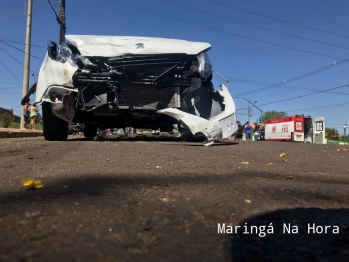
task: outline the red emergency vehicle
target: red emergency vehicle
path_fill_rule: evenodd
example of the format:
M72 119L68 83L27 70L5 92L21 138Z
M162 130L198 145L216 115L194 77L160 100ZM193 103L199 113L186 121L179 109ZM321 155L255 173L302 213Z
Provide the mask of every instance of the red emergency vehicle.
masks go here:
M265 141L289 141L309 143L325 143L325 126L323 117L315 118L315 122L310 116L298 115L293 116L289 116L267 120L265 123Z

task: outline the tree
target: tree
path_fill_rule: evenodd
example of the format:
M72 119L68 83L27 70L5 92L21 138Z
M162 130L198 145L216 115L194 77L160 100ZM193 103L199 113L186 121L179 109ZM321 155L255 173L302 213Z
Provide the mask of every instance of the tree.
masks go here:
M330 140L338 140L340 137L339 133L336 129L332 128L325 128L325 137Z
M275 118L279 118L287 116L287 113L283 111L278 111L272 110L274 111L267 111L264 113L263 114L260 119L260 122L263 123L268 120L271 119Z

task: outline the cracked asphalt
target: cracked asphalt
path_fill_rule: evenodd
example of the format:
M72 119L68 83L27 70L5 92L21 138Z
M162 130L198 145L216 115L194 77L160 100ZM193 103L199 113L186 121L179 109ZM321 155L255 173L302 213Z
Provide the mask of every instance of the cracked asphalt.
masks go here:
M78 136L70 136L66 142L49 142L41 138L0 139L0 261L260 261L349 261L349 146L305 144L294 143L229 141L205 147L198 143L188 143L169 137L161 139L114 138L86 141ZM39 180L45 185L42 189L28 190L21 184L24 178ZM247 227L245 231L218 233L218 223L222 225ZM261 237L255 233L246 234L254 225L260 231L267 225L273 225L273 232ZM308 232L309 224L315 224L319 230L329 226L327 234ZM297 233L290 234L282 232L284 224L292 225ZM279 157L284 152L286 157Z

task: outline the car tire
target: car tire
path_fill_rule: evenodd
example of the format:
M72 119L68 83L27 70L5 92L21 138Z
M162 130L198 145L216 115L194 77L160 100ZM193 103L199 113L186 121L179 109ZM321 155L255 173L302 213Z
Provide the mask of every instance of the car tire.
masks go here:
M97 126L86 124L85 124L83 133L85 138L89 140L93 140L96 137L97 133Z
M49 141L63 141L67 139L68 137L68 123L62 119L59 118L53 114L51 106L51 103L45 101L42 105L42 109L43 115L42 117L43 121L43 130L44 138Z

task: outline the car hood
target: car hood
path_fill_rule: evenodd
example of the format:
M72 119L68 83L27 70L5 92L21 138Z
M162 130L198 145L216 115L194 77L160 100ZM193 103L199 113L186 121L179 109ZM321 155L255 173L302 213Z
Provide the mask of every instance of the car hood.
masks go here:
M146 37L122 36L104 36L82 35L65 35L68 42L78 48L82 56L98 56L107 57L127 55L134 54L132 55L162 54L184 53L190 55L195 55L208 50L212 47L210 44L202 42L194 42L182 40L162 38Z

